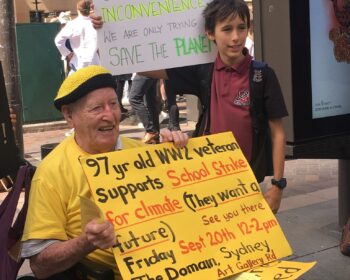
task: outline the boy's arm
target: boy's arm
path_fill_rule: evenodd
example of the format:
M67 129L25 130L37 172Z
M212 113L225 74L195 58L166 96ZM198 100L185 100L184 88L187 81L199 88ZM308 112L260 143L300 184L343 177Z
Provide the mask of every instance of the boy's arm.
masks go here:
M93 26L95 29L99 29L102 28L103 24L102 17L97 15L93 13L92 12L89 16L91 19Z
M274 172L274 179L278 180L282 178L284 174L285 149L285 134L283 126L282 118L278 118L269 120L269 125L271 133L272 145L273 166ZM273 212L277 213L281 203L282 196L283 190L282 190L276 186L272 185L271 186L264 196L270 207Z
M155 79L168 79L167 73L165 69L160 69L162 70L155 70L151 71L139 72L136 74L140 75Z

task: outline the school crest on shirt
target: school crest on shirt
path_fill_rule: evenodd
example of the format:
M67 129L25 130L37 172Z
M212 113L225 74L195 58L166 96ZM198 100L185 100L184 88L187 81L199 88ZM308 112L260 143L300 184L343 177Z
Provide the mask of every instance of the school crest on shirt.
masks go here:
M248 90L241 90L243 91L239 91L237 95L234 99L233 103L238 106L249 106L250 104L250 95Z

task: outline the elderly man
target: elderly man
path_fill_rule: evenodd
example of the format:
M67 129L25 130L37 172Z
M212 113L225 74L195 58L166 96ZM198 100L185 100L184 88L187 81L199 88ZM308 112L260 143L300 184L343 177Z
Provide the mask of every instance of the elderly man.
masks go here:
M100 66L88 66L69 76L63 83L54 102L56 108L61 111L69 126L75 129L75 134L67 138L54 149L40 164L33 179L30 194L29 206L23 238L22 257L30 258L30 265L37 278L46 278L52 275L66 270L85 257L95 262L105 264L115 270L115 279L121 279L111 249L116 242L113 226L109 222L99 223L95 220L90 221L82 231L81 227L80 204L79 196L91 198L91 194L81 166L79 162L79 157L91 154L103 153L121 149L126 149L141 146L141 142L119 136L119 125L121 114L115 91L115 80L107 70ZM163 130L162 135L163 142L173 141L175 146L181 147L187 144L188 136L178 131Z

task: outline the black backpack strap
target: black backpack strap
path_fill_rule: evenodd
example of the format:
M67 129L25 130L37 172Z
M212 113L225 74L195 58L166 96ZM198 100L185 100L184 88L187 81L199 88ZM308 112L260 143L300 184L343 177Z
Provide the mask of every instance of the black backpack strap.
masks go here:
M198 71L199 86L201 106L202 111L200 115L197 123L196 128L192 136L195 137L209 134L210 130L210 106L211 86L212 78L214 67L214 63L210 63L208 64L204 64L199 66Z
M269 131L267 114L265 111L265 99L265 87L267 76L267 64L263 62L254 60L250 69L250 83L251 101L250 110L252 118L253 136L252 157L250 161L250 164L256 177L258 182L263 181L264 177L273 173L272 150L272 145Z
M260 129L268 124L266 122L264 103L264 90L266 78L266 74L267 64L263 62L252 60L252 66L250 69L250 85L251 99L250 112L252 117L253 125L253 129Z
M262 69L266 67L267 67L267 63L266 63L262 61L256 60L252 60L252 65L254 69Z

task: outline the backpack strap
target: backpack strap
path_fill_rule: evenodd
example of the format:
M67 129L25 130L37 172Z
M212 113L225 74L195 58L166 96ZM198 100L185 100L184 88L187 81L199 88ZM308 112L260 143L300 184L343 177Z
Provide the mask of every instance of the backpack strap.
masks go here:
M264 88L267 64L261 61L253 60L250 70L250 78L251 100L250 112L251 112L253 123L253 127L260 127L265 119L264 117L265 115L262 101L264 94ZM202 98L202 113L197 123L195 131L192 136L194 137L209 134L210 128L210 98L211 84L214 66L214 63L204 65L204 66L199 69L199 74L201 85L200 89ZM258 106L252 105L258 103Z
M256 60L252 60L252 64L253 68L257 69L261 69L266 67L267 65L268 64L262 61Z
M20 259L18 253L19 253L18 246L15 246L16 252L12 254L12 249L14 245L19 244L23 232L27 211L30 187L32 178L36 168L29 163L20 167L17 173L17 176L14 185L0 206L0 240L3 247L1 251L0 249L1 254L0 258L2 263L6 259L10 261L10 255L12 258L11 267L14 271L19 269L23 259ZM22 188L25 188L25 198L24 203L16 218L15 215Z
M10 239L15 240L20 240L22 236L24 228L28 206L30 188L31 186L31 181L34 175L34 173L36 169L36 167L30 164L25 165L20 167L20 172L24 172L24 179L21 185L21 181L16 187L20 189L24 188L25 194L24 202L22 207L12 227L9 231L9 235ZM14 244L12 244L8 243L9 247L10 247Z
M9 229L10 229L13 222L13 218L15 217L15 213L17 208L17 204L20 196L22 185L23 184L25 180L26 170L22 167L20 167L17 176L15 183L11 190L7 195L3 202L1 203L0 208L0 230L5 232L5 234L7 234Z
M202 111L200 115L197 123L196 128L192 136L194 137L201 136L209 134L210 128L210 106L211 86L212 78L214 67L214 63L204 64L199 66L198 71L198 76L200 79L200 85L199 89L201 98L201 107Z
M258 129L263 127L267 124L265 116L266 115L264 105L264 89L266 80L266 76L267 64L264 62L253 60L250 70L250 90L251 94L250 107L250 112L252 117L253 125L253 129Z
M268 79L268 73L267 71L268 67L266 63L259 61L252 61L252 66L250 70L250 88L251 98L250 111L252 118L253 137L252 150L252 157L250 161L251 166L258 182L263 181L265 176L272 175L273 173L272 146L268 123L267 113L265 111L265 89L266 79Z

